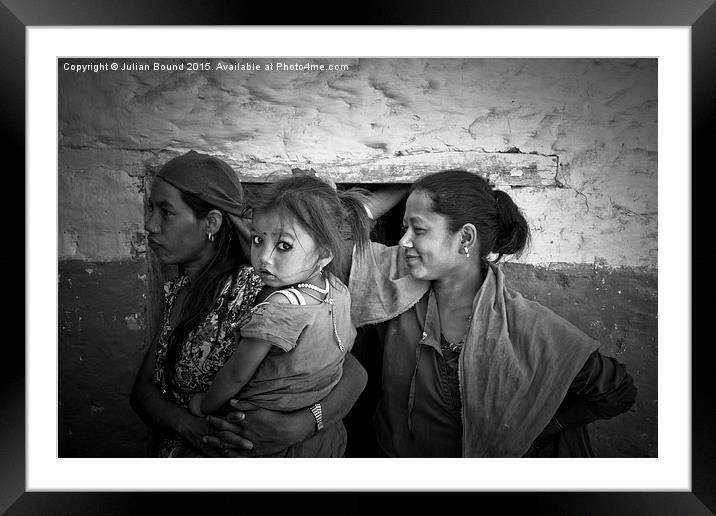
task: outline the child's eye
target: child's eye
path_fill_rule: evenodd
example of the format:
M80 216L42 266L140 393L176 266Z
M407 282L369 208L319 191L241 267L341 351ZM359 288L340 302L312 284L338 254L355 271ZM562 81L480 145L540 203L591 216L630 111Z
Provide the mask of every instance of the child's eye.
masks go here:
M260 246L262 242L261 238L257 235L253 235L252 238L252 245L256 246L256 247Z
M277 246L280 251L287 251L291 250L293 246L290 244L282 241L278 243Z
M168 210L164 208L162 208L161 211L164 216L169 216L173 214L173 213Z

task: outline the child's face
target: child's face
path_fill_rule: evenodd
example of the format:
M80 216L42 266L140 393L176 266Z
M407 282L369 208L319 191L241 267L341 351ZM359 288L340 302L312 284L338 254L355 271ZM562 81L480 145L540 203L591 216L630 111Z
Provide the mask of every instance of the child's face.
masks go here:
M251 261L252 265L265 284L271 287L281 287L305 281L319 271L320 263L320 252L313 238L292 218L283 218L273 211L258 211L253 214L251 230Z

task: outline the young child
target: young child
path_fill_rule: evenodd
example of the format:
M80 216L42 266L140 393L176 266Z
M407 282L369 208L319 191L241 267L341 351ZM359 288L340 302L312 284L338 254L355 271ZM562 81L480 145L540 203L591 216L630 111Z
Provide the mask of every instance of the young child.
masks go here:
M247 323L234 329L237 345L232 355L219 371L207 392L194 395L188 406L193 415L202 416L218 410L233 398L264 408L287 411L311 407L319 430L313 437L293 445L272 456L293 457L341 457L345 451L346 435L342 423L322 429L319 401L325 397L340 379L344 357L352 346L356 333L350 317L350 300L348 289L339 278L345 275L345 264L341 263L341 249L351 237L359 252L366 248L369 239L370 221L358 190L339 192L325 182L310 176L297 176L269 184L261 199L253 205L251 229L251 264L265 285ZM188 456L178 451L174 456ZM345 236L344 228L352 233Z

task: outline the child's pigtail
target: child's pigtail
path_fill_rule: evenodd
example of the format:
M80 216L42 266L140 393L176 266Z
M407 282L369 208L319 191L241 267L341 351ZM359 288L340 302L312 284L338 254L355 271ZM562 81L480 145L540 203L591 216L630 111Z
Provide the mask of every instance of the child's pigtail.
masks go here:
M338 190L338 197L341 203L344 214L344 227L347 232L346 238L354 242L359 255L364 256L367 251L370 239L370 233L373 227L373 221L369 216L366 207L368 204L368 191L361 188L352 188L344 191Z

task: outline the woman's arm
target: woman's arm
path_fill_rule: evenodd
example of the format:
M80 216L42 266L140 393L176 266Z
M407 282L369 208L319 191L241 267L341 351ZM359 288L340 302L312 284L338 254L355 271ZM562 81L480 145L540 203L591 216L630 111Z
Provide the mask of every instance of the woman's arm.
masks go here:
M566 428L585 425L599 419L609 419L627 411L635 402L637 390L632 378L627 372L625 366L613 358L604 356L596 350L588 358L581 370L574 379L564 400L557 412L550 422L535 442L538 446L547 441Z
M378 190L363 195L361 202L368 214L369 218L375 221L396 205L408 192L410 185L402 184L381 186ZM343 264L343 268L339 274L341 280L347 285L349 281L353 258L354 242L352 239L346 239L343 243L340 253L342 259L338 261Z
M261 363L269 352L272 346L270 342L249 338L239 339L236 349L230 358L220 369L207 392L197 394L190 404L191 412L197 416L203 416L218 410L244 387L253 376ZM200 407L200 411L194 410Z
M410 184L391 184L382 186L378 189L368 194L368 204L366 207L370 217L374 220L378 219L393 207L409 192ZM307 170L298 168L291 169L293 175L306 175L316 177L316 172L312 169ZM331 183L335 190L335 183L329 181L330 185Z
M376 220L382 216L397 204L409 192L410 184L394 184L380 187L379 189L368 194L367 205L366 207L372 220Z
M238 411L230 413L225 419L213 416L207 418L214 428L213 432L205 437L206 443L221 450L223 456L266 455L306 439L316 433L316 422L309 408L288 413L256 408L233 401L231 403ZM345 358L341 380L321 402L324 426L328 427L341 421L354 405L367 383L367 374L358 361L349 353Z
M156 346L154 343L148 350L136 378L131 392L130 403L134 410L149 427L161 428L175 431L203 453L211 457L221 457L216 449L203 443L202 436L212 430L206 419L192 416L189 412L164 398L152 378Z

